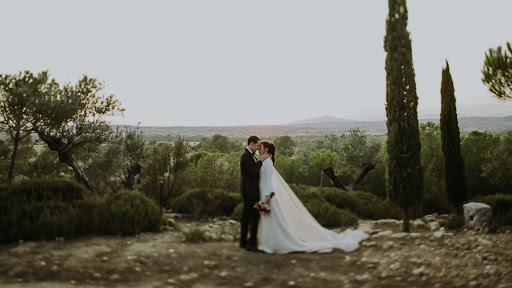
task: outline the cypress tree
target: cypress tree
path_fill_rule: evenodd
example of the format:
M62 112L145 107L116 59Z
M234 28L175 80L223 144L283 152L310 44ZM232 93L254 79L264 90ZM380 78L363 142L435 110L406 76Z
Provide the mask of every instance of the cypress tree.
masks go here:
M442 72L441 95L441 110L440 121L442 148L444 156L444 169L445 183L447 198L456 214L462 214L462 203L468 199L466 186L465 169L460 146L460 133L458 123L456 108L456 99L454 93L454 88L452 78L449 69L449 65L446 61L446 67Z
M388 0L389 14L386 20L386 35L384 41L384 48L387 53L386 60L386 84L387 144L387 192L390 199L401 207L403 214L403 222L402 231L409 232L409 213L412 207L416 207L422 202L423 179L421 163L421 146L417 113L418 97L416 93L415 73L413 68L411 42L407 28L408 14L405 0Z

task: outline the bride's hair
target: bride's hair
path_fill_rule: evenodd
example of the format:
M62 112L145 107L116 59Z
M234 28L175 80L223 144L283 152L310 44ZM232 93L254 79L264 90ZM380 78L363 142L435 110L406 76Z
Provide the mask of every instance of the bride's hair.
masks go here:
M268 149L268 154L271 154L271 158L274 164L275 164L275 145L272 143L265 141L261 142L261 143L264 147Z

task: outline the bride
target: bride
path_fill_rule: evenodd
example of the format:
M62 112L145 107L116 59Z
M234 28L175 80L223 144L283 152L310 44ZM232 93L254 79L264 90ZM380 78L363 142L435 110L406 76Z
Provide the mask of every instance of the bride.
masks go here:
M360 230L354 230L348 229L341 233L334 232L323 227L314 219L274 167L275 144L267 142L261 142L260 155L267 153L270 157L263 161L260 173L260 200L269 202L270 215L261 215L258 228L258 249L268 253L282 254L293 252L309 252L328 253L335 249L340 249L347 252L355 251L359 246L359 242L367 238L367 234ZM275 192L274 196L270 197L271 192Z

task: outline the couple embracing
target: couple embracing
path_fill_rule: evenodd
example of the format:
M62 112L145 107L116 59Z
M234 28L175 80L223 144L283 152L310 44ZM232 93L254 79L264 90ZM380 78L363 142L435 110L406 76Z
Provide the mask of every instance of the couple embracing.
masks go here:
M314 219L274 167L275 159L275 145L269 142L261 142L257 136L250 136L247 142L247 146L241 156L240 164L241 174L241 194L243 201L243 210L241 222L241 228L240 247L255 252L260 251L273 254L282 254L294 252L307 252L330 253L334 248L349 252L356 250L359 246L359 242L367 238L367 234L360 230L354 230L348 229L340 233L334 232L323 227ZM266 204L271 212L260 216L257 203L261 201ZM259 159L255 156L257 150L261 158Z

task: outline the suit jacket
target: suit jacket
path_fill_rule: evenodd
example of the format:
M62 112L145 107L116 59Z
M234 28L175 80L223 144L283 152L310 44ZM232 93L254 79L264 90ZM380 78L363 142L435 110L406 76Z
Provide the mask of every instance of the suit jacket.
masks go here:
M256 161L256 159L253 155L248 149L244 149L244 151L241 156L240 164L241 178L241 192L242 200L250 204L254 203L260 200L259 186L260 170L262 163L261 161Z

